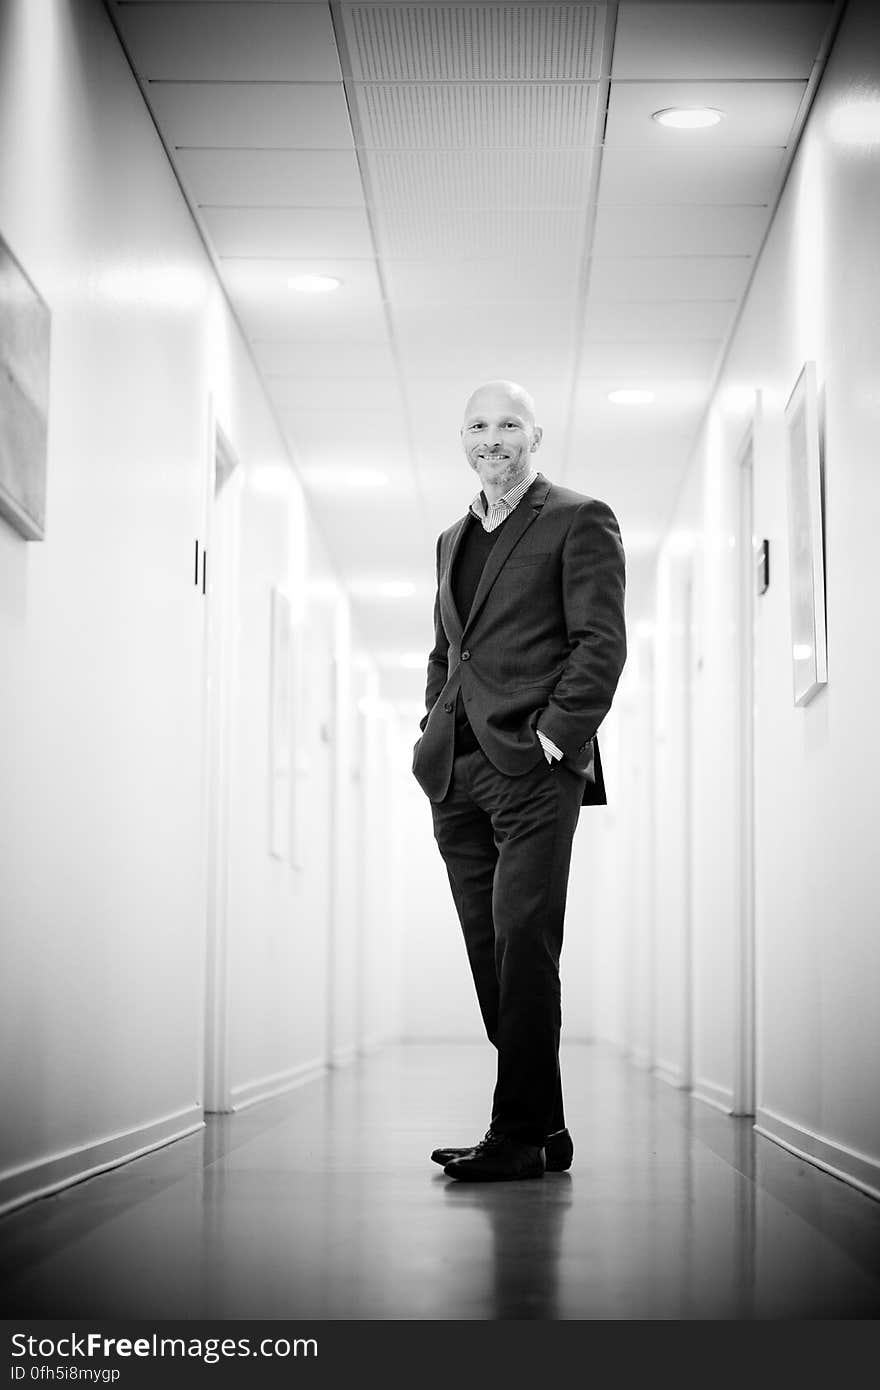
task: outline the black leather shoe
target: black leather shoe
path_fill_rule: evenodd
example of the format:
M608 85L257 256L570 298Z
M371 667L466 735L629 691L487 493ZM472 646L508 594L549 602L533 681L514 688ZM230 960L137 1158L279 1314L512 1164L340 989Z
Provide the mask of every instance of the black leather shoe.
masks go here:
M546 1172L559 1172L568 1170L571 1166L574 1151L572 1139L568 1130L564 1128L549 1135L545 1141ZM431 1160L444 1167L450 1162L472 1152L474 1148L450 1148L436 1148L431 1155ZM491 1133L490 1129L486 1137Z
M468 1153L452 1160L444 1167L445 1176L464 1181L498 1181L542 1178L545 1170L545 1159L544 1150L541 1146L528 1144L507 1136L490 1133Z

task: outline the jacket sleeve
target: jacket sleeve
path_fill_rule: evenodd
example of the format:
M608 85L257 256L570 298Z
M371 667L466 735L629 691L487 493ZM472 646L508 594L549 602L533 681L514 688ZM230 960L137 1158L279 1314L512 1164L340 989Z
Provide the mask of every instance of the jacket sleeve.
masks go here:
M426 691L425 695L426 713L420 722L420 728L423 733L430 713L448 679L448 651L449 643L444 629L440 610L439 589L442 536L437 541L436 557L437 585L434 606L434 645L428 657Z
M593 499L582 504L578 509L562 548L562 596L568 648L567 660L549 701L538 720L537 727L573 760L585 750L609 709L626 659L625 606L625 556L616 517L608 505Z

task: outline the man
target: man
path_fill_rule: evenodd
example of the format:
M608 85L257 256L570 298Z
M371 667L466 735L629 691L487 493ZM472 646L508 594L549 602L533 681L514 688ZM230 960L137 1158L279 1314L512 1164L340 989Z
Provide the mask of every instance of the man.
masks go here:
M542 435L530 395L513 382L493 381L476 389L466 405L461 434L465 455L483 485L467 514L439 537L434 646L428 659L425 715L414 755L413 772L431 802L435 838L446 867L486 1030L497 1051L497 1076L489 1131L474 1148L436 1149L431 1157L453 1178L472 1182L531 1178L570 1167L574 1148L564 1118L558 1054L561 1022L559 964L572 840L581 805L606 803L596 731L609 709L625 660L625 559L616 518L606 504L552 484L532 466Z

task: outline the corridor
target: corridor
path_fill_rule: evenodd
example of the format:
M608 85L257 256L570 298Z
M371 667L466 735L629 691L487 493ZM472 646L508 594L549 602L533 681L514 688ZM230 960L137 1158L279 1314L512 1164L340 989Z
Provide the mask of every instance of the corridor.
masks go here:
M728 1117L634 1068L609 1048L573 1045L563 1051L570 1124L576 1148L573 1170L530 1182L477 1185L452 1182L427 1157L436 1143L478 1138L491 1072L487 1046L399 1044L279 1098L226 1117L210 1117L206 1130L4 1218L0 1301L8 1316L158 1320L163 1319L828 1319L880 1317L880 1204L753 1133L750 1120Z
M870 1320L880 1317L880 880L877 851L880 469L880 5L871 0L0 0L0 1297L6 1317L380 1321ZM502 1053L500 1144L449 1180L428 1156L435 1147L477 1142L489 1123L495 1076L486 1030ZM571 1172L541 1173L540 1137L565 1127L577 1150ZM564 1109L556 1085L561 989Z

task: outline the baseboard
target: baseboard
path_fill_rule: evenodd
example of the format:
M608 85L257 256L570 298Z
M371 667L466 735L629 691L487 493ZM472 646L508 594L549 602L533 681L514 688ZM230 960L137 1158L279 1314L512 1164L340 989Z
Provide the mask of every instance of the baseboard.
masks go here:
M880 1161L829 1139L783 1118L771 1110L758 1107L754 1127L756 1132L771 1140L795 1155L857 1188L871 1197L880 1200Z
M343 1047L334 1048L331 1054L329 1062L330 1067L335 1069L345 1067L351 1064L355 1059L357 1055L357 1048L353 1045L347 1045Z
M704 1079L697 1079L691 1089L691 1094L696 1098L720 1110L727 1115L732 1115L734 1108L734 1099L732 1089Z
M231 1107L233 1111L238 1111L252 1105L277 1096L306 1084L324 1074L327 1068L324 1059L319 1057L291 1068L231 1087L230 1092Z
M130 1161L203 1129L205 1124L201 1107L192 1106L147 1123L21 1166L0 1175L0 1215Z
M661 1081L677 1089L687 1089L681 1068L673 1064L658 1062L653 1068L653 1074Z

